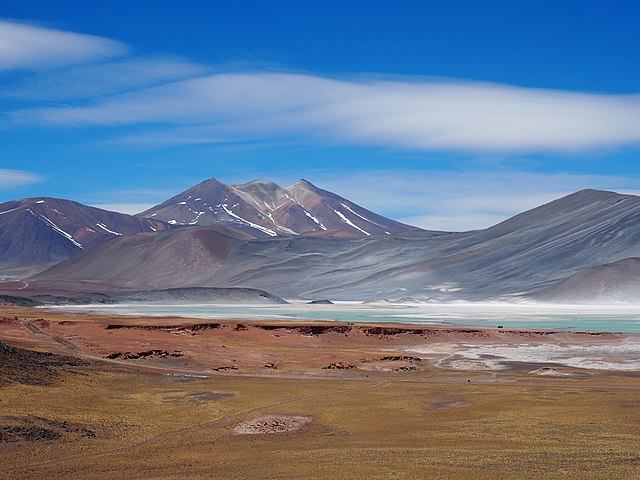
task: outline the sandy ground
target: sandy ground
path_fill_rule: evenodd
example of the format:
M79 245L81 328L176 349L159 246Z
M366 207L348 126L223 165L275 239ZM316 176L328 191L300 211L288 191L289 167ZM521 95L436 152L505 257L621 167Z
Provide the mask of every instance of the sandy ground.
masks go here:
M54 355L7 349L15 364L1 370L0 387L0 472L12 479L63 478L77 479L120 478L160 479L187 478L469 478L637 478L640 473L640 373L634 370L636 335L386 325L340 324L329 322L217 322L179 318L127 318L81 315L6 306L0 312L0 342ZM575 351L592 363L578 366L571 360Z

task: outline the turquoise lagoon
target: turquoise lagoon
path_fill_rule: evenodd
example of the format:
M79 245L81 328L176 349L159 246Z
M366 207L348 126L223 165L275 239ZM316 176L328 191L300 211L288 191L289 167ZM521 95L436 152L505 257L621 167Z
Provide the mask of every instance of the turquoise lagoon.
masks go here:
M124 315L170 317L174 316L206 319L261 320L275 319L296 321L303 320L324 320L359 323L407 323L425 325L487 327L501 327L507 328L613 332L640 332L640 306L612 305L587 306L583 305L502 304L486 303L426 304L367 304L347 302L330 305L309 305L299 301L284 305L174 305L144 304L88 305L55 307L71 311L82 311L108 315Z

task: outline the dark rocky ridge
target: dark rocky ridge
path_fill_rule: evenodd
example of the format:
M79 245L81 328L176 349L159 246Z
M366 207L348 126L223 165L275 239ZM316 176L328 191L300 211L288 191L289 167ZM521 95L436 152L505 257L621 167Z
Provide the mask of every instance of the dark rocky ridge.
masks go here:
M219 303L286 304L287 302L280 298L261 290L245 288L215 288L196 287L192 288L180 288L126 293L110 295L116 303L130 303L177 304L212 303Z
M34 281L32 290L25 289L20 292L22 296L10 295L0 295L0 302L18 306L74 305L102 304L147 303L158 305L225 304L287 304L285 300L261 290L245 288L214 288L202 287L139 291L101 292L71 293L64 295L50 295L34 293L38 288L38 283Z

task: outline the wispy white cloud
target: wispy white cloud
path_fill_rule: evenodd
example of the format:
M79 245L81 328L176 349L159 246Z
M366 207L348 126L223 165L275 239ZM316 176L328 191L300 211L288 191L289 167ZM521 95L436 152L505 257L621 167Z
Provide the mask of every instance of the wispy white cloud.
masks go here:
M128 49L124 44L107 38L53 29L4 19L0 19L0 70L23 69L35 69L95 60L120 55L126 53Z
M54 125L106 125L155 124L170 126L167 131L140 137L127 137L127 142L152 143L159 137L170 138L176 143L209 143L230 140L253 140L299 138L345 144L368 145L424 150L513 152L520 151L576 151L633 144L640 141L640 95L607 95L524 88L498 84L404 78L395 80L363 79L336 79L300 74L264 73L220 73L100 100L85 106L31 109L15 113L14 119Z
M206 67L175 57L130 57L125 59L75 66L64 69L34 73L30 78L22 79L16 84L7 86L0 92L1 96L24 99L32 101L79 99L100 97L174 81L203 74L207 71Z
M5 169L0 169L0 188L5 189L24 186L30 184L42 182L44 180L42 176L36 173L19 170Z

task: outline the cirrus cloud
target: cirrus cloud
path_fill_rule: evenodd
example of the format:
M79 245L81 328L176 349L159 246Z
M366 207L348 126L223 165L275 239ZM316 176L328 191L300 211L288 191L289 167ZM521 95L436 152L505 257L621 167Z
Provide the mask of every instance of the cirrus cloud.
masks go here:
M124 44L110 39L91 35L70 32L2 19L0 19L0 70L29 69L65 65L110 57L126 53L128 49Z
M566 152L623 146L640 142L640 95L608 95L525 88L499 84L427 79L340 79L292 73L247 72L215 74L101 99L80 106L26 109L12 114L15 121L54 125L155 125L159 131L124 138L124 142L153 145L157 140L171 139L174 144L213 143L223 141L290 139L419 150L509 152Z
M142 57L138 56L97 63L77 65L54 71L38 72L16 84L8 86L0 91L0 96L31 101L51 101L81 99L88 99L115 94L159 84L168 83L202 74L207 70L204 66L187 61L178 57Z
M4 112L5 124L89 127L139 126L135 133L115 140L122 143L154 147L232 142L261 142L286 141L430 151L487 152L574 152L634 145L640 142L640 94L613 95L521 87L503 84L418 77L331 77L309 74L266 71L229 71L211 74L212 67L169 56L131 57L105 63L103 59L127 53L128 46L114 40L0 19L0 70L37 69L50 66L65 67L38 73L2 86L2 96L14 100L28 100L32 106ZM73 100L71 105L50 104L61 100Z
M43 181L43 177L36 173L19 170L7 169L0 169L0 188L5 189L14 187L18 187Z

